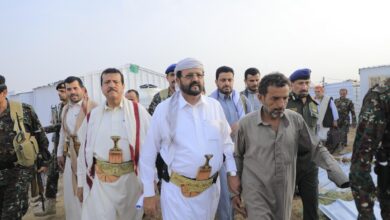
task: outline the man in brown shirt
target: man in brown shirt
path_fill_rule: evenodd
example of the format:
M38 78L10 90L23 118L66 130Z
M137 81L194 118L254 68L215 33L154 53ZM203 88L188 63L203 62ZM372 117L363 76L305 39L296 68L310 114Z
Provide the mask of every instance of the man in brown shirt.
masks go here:
M259 93L258 97L263 105L261 109L251 113L244 117L239 123L238 134L235 143L235 156L238 174L241 178L242 184L242 196L245 202L246 210L240 207L240 194L233 196L232 203L236 210L248 216L248 219L276 219L285 220L290 219L291 213L291 207L295 185L296 163L298 146L308 148L312 155L312 160L320 166L328 171L328 177L339 186L344 187L349 187L348 179L325 147L321 145L315 136L311 133L302 116L293 111L286 109L289 95L290 85L290 81L282 74L278 73L274 73L265 76L262 80L259 86ZM232 186L232 192L240 191L240 184Z

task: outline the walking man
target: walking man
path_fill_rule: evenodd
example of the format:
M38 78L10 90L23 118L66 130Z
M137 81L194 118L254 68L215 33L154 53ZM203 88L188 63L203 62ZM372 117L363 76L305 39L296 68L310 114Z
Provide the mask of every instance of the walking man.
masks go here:
M257 97L258 92L258 88L260 81L260 76L261 76L259 71L257 68L251 67L253 68L248 68L245 72L245 80L244 80L246 87L246 89L239 94L241 94L245 96L249 101L252 108L252 111L256 111L260 109L261 105L260 101Z
M349 115L350 115L351 112L352 120L352 127L355 128L356 126L356 116L353 102L349 99L346 97L348 93L348 89L342 88L339 92L340 96L341 97L335 100L335 104L337 108L339 116L338 122L338 126L341 131L342 137L341 136L342 143L341 143L343 147L346 147L348 142L347 140L350 124L351 126L351 119Z
M67 219L72 220L81 218L81 205L77 197L77 159L80 147L80 142L77 136L77 133L85 117L97 104L90 100L86 96L86 91L82 81L79 77L70 76L64 80L68 99L68 103L64 107L62 113L62 124L60 132L60 137L57 155L58 164L60 169L64 171L63 178L65 214Z
M29 207L28 200L28 190L34 174L36 171L38 176L42 172L46 172L50 159L50 154L48 150L48 140L37 116L35 112L31 106L23 103L12 101L7 99L8 90L4 76L0 75L0 168L0 219L15 220L21 220L26 213ZM39 163L41 167L37 167Z
M232 68L226 66L222 66L217 69L216 74L216 79L215 81L217 88L210 96L218 101L221 105L223 109L226 118L231 128L232 132L232 137L234 137L238 128L238 121L247 113L251 111L251 107L249 101L245 96L240 94L235 90L233 89L234 83L234 72ZM230 195L227 182L226 170L226 169L223 165L220 171L221 194L219 203L217 211L217 215L218 219L232 220L234 216L233 209L231 205L230 199Z
M239 180L235 174L236 168L233 156L233 145L230 135L230 127L226 121L222 107L216 100L202 95L204 84L204 73L203 64L196 59L188 58L178 62L175 70L176 82L180 88L173 96L158 105L153 117L146 141L142 148L140 164L141 178L144 188L144 205L145 213L151 216L156 215L157 207L157 198L155 192L155 160L159 151L164 162L163 179L161 189L161 207L163 219L176 220L213 220L217 209L220 194L218 176L218 172L225 163L227 173L220 175L228 175L228 182L232 183Z
M302 147L311 153L310 159L328 171L329 178L339 186L348 187L348 179L332 156L310 131L301 115L293 111L286 109L290 87L290 82L283 74L277 73L272 73L264 77L260 83L259 88L259 98L263 104L261 110L253 112L244 117L239 123L239 128L236 143L235 157L237 163L238 173L241 178L242 184L242 196L245 202L246 211L240 207L240 196L236 195L232 201L236 209L245 215L247 210L249 220L267 219L289 220L291 216L292 203L295 186L295 180L296 164L298 148Z
M78 193L79 199L83 202L82 213L82 220L124 220L126 219L137 220L141 219L143 214L142 210L136 210L136 204L142 193L141 185L137 175L138 171L138 159L140 155L140 146L143 142L149 125L150 116L144 107L134 102L127 100L124 96L124 78L122 73L118 69L112 68L108 68L101 73L101 86L102 92L106 98L105 102L101 104L93 110L84 122L78 134L81 143L80 154L78 158Z

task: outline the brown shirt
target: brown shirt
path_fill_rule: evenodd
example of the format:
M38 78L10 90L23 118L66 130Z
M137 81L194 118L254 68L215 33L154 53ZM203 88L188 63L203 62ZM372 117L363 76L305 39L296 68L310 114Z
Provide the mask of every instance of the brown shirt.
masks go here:
M260 110L251 113L244 117L239 123L239 128L235 145L235 156L238 172L241 177L243 191L242 195L244 199L248 213L248 219L290 219L292 202L295 184L296 165L298 146L302 147L311 152L312 160L321 167L328 170L329 178L338 185L348 182L348 178L342 171L335 160L329 153L325 147L321 145L309 129L301 115L291 110L285 110L285 114L282 118L277 132L272 129L271 125L261 120Z

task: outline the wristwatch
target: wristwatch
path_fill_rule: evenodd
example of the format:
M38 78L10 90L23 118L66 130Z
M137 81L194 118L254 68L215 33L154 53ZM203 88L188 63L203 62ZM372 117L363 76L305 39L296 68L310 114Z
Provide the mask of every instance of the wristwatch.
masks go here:
M230 171L226 173L228 174L226 175L231 176L237 176L237 175L236 171Z

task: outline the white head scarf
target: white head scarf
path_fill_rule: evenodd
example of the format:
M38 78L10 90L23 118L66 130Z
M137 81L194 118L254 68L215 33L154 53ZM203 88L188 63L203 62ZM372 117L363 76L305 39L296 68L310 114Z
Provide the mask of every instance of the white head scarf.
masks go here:
M193 58L187 58L178 62L174 71L175 75L178 71L181 71L187 69L195 68L199 68L203 70L203 64L199 61Z

